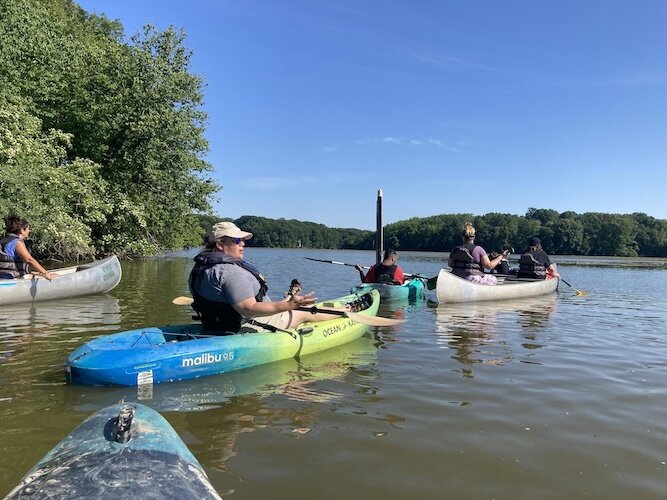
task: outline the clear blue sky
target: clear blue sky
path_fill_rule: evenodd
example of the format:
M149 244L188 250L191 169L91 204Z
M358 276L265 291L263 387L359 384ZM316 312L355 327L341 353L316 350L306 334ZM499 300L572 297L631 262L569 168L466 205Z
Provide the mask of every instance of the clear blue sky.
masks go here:
M384 190L383 222L448 213L509 213L523 215L529 207L615 213L643 212L667 220L664 192L667 185L667 2L662 0L504 0L486 1L432 0L80 0L83 9L121 21L130 36L148 22L162 29L174 25L187 33L186 46L193 51L192 72L204 77L210 153L207 159L215 166L215 177L223 187L214 206L217 215L236 218L245 215L307 220L333 227L375 228L376 190Z

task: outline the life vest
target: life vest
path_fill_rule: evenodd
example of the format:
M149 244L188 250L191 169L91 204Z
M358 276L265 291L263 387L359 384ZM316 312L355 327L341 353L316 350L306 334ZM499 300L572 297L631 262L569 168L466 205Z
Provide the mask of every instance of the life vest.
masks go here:
M525 253L521 255L519 262L519 269L517 277L523 278L546 279L546 266L542 263L535 259L531 253Z
M26 263L17 255L13 257L5 251L6 246L13 241L20 238L14 234L9 234L0 241L0 277L5 276L11 276L11 278L18 278L30 272L30 266Z
M399 283L395 278L395 274L397 269L397 265L386 266L381 263L377 263L373 268L374 272L374 278L375 278L373 282L378 283Z
M471 275L483 275L483 268L480 262L475 262L472 253L476 245L469 243L465 243L454 248L450 253L450 258L452 261L452 272L459 276L465 277Z
M260 285L259 293L254 297L258 302L262 301L268 290L266 281L256 268L250 264L240 259L233 258L219 251L205 251L194 257L195 265L189 276L189 286L194 300L192 307L198 314L198 319L200 319L205 330L224 332L238 332L244 320L240 314L229 304L207 299L198 293L195 286L198 281L202 279L206 270L218 265L237 265L251 273L258 281Z
M494 268L494 271L499 274L510 274L510 267L508 262L504 259L502 259L498 265Z

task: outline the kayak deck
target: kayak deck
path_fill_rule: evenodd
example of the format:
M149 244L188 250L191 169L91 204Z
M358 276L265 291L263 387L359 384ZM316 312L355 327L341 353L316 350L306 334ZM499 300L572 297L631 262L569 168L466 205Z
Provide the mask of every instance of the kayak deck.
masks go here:
M90 416L42 458L27 474L6 498L186 498L219 499L220 497L210 483L203 468L168 422L156 411L138 403L122 403L105 408Z

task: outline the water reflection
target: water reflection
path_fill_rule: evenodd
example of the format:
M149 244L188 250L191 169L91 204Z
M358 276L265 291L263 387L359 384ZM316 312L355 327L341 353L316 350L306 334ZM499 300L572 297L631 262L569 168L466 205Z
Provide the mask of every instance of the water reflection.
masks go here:
M141 387L105 387L69 386L66 391L69 404L78 411L92 411L117 402L121 399L132 400L136 399L159 411L178 411L182 412L201 411L219 408L233 398L245 395L264 397L275 394L282 394L295 401L324 402L337 398L337 394L312 388L313 382L321 380L341 380L350 372L361 366L375 363L377 343L373 337L366 336L348 344L305 356L300 359L290 359L224 374L187 381L157 384Z
M462 372L466 377L474 377L472 367L476 364L500 365L512 360L515 354L512 347L513 337L519 324L522 338L521 348L536 349L543 346L540 337L556 308L557 295L553 295L519 300L462 304L437 304L429 301L429 306L435 310L436 316L435 334L438 346L456 351L453 357L463 365Z
M111 295L102 294L91 296L26 304L19 304L0 307L0 368L11 370L12 378L32 388L37 384L59 384L64 382L61 359L65 357L65 351L72 342L78 342L84 333L96 332L105 333L118 327L121 317L119 301ZM51 377L44 378L44 373L50 373ZM6 399L11 400L18 396L16 394ZM9 392L10 388L4 387ZM23 391L18 392L25 395Z
M112 325L120 323L120 312L119 301L114 296L106 294L33 303L10 305L0 307L0 328L2 337L18 333L37 333L45 329L59 326L64 327L70 327L74 331L81 331L83 327L87 332L96 325Z

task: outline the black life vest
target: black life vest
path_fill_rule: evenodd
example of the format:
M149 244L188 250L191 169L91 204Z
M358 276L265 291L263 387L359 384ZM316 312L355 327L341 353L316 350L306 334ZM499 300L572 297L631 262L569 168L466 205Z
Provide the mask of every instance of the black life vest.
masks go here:
M523 278L545 279L547 275L546 272L546 268L545 264L536 260L531 253L525 253L521 255L519 262L519 270L516 277Z
M19 239L17 235L13 234L9 234L0 241L0 276L4 275L8 275L14 278L18 278L30 272L30 266L21 259L17 254L16 257L12 257L5 253L4 249L7 244L14 240Z
M395 275L397 267L396 265L386 266L381 263L379 263L374 266L375 283L399 283L395 279Z
M510 268L508 261L506 259L502 259L498 265L492 271L498 274L510 274L511 269Z
M189 285L194 300L192 307L197 313L205 330L223 332L238 332L244 320L240 314L229 304L207 299L198 293L195 286L203 277L206 270L217 265L237 265L251 273L258 281L260 285L259 293L254 297L258 302L262 301L268 290L266 281L256 268L245 261L231 257L222 252L206 250L195 257L195 265L190 274Z
M462 277L465 277L471 275L483 275L483 268L481 263L475 262L472 253L476 245L469 243L465 243L454 248L450 253L450 258L452 261L452 273Z

